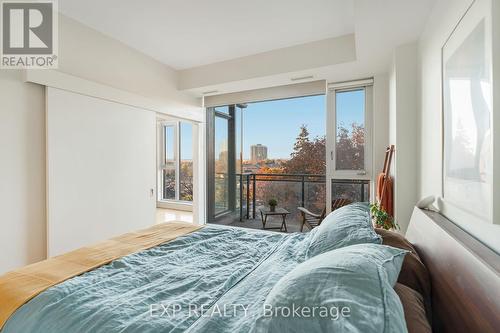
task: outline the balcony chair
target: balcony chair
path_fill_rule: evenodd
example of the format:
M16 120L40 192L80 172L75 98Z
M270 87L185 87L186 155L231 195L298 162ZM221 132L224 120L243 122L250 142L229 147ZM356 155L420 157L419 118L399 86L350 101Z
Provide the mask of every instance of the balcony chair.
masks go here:
M302 223L300 231L302 232L305 224L311 230L316 227L319 226L325 217L326 213L326 206L323 210L321 214L316 214L311 212L303 207L298 207L298 209L301 213L302 217ZM348 199L343 198L339 198L332 201L332 211L349 204L353 202Z

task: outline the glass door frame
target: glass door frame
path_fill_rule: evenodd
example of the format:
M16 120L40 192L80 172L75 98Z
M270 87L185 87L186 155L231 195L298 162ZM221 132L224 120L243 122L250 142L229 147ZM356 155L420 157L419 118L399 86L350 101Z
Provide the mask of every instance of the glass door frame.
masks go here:
M228 113L217 111L215 107L210 107L206 109L207 121L206 141L207 143L207 154L206 158L207 164L207 207L206 205L208 223L214 222L218 218L233 212L236 208L236 127L236 105L228 105ZM215 211L215 136L215 123L216 117L222 118L227 120L228 128L228 171L228 210L217 213Z

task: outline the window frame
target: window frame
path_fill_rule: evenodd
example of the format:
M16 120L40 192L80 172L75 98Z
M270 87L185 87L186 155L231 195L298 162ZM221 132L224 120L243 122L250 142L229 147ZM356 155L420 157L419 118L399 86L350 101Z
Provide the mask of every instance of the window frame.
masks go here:
M181 121L166 120L158 120L158 127L158 180L157 201L159 205L164 204L172 208L179 209L179 205L192 206L193 202L180 199L180 176L182 159L181 158ZM174 158L173 158L175 166L175 199L168 199L164 198L164 175L163 171L166 169L167 163L166 127L174 127ZM190 121L182 121L188 123L192 124Z
M373 80L367 80L367 82L338 84L329 85L328 89L327 104L328 102L327 113L327 175L329 179L344 179L367 180L372 180L373 174ZM364 117L365 133L364 158L364 170L337 170L336 161L337 120L336 97L338 93L360 90L365 90L365 113Z

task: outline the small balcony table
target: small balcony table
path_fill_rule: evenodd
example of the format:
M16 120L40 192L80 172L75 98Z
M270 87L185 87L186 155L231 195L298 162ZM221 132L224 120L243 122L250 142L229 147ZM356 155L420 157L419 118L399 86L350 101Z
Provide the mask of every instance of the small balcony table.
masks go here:
M271 211L269 207L259 208L260 212L262 221L262 229L265 230L278 229L281 231L287 232L286 218L290 213L289 211L283 208L277 208L273 211ZM282 218L282 223L280 227L266 227L267 220L268 216L281 216Z

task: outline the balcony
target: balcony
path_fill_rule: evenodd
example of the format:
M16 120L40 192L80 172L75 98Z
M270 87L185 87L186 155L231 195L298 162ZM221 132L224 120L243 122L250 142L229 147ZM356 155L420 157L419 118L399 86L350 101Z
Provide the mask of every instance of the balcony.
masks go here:
M233 205L234 210L230 210L227 205L216 205L217 217L215 223L258 229L262 228L261 218L259 208L267 206L268 199L275 198L278 202L278 206L286 209L291 213L286 218L288 232L295 232L300 231L302 217L297 208L304 207L313 212L321 213L324 208L326 200L326 175L309 174L250 173L236 174L236 200ZM332 195L333 200L341 198L348 199L353 202L360 202L369 201L370 193L368 180L335 179L331 181ZM228 197L227 184L229 183L227 174L218 173L215 181L216 197L220 199L215 202L227 203L231 201ZM270 217L266 226L278 228L281 223L281 217Z

